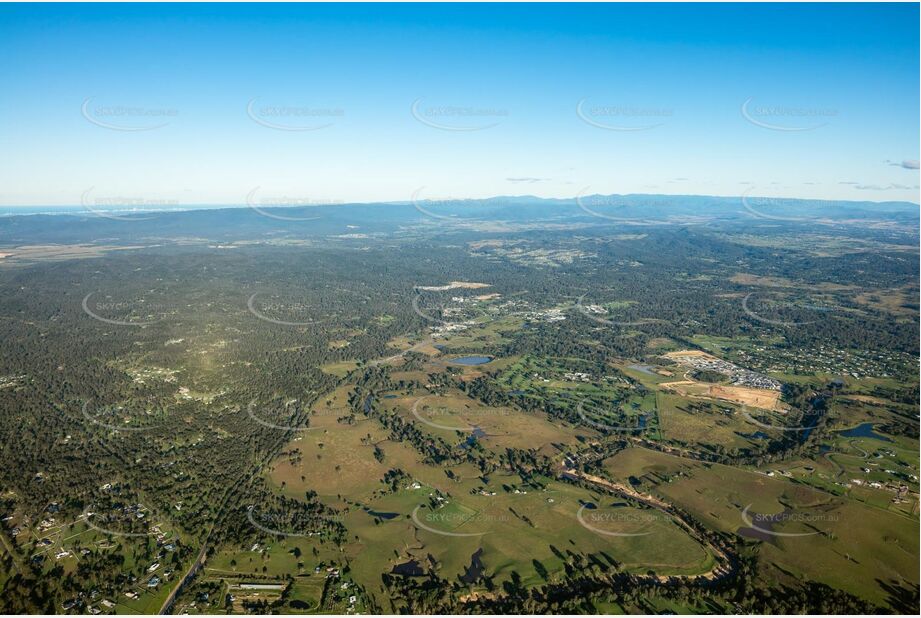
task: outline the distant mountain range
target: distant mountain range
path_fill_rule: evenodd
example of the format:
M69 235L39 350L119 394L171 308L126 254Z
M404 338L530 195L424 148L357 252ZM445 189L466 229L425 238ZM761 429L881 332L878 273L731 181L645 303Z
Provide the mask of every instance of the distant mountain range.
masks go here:
M485 199L445 200L420 199L415 201L297 206L260 205L228 206L172 206L167 209L143 211L91 206L29 209L46 213L17 215L14 209L0 219L0 247L39 242L67 243L107 241L117 244L162 239L194 238L221 241L259 237L310 237L389 234L431 228L507 229L511 226L686 225L744 223L845 225L878 222L918 225L919 205L908 202L853 202L776 198L655 195L651 194L609 195L592 194L568 199L541 198L533 196L504 196Z

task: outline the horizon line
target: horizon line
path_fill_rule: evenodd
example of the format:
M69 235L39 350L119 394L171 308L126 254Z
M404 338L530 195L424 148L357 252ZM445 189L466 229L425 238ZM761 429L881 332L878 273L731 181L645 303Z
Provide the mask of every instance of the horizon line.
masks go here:
M49 204L0 204L0 209L36 209L45 208L143 212L166 211L188 211L209 209L266 208L301 208L347 206L361 206L412 205L416 203L449 202L480 202L505 199L512 200L531 199L539 201L577 201L581 198L594 196L613 197L713 198L722 200L733 199L743 200L747 197L753 199L763 199L850 204L903 204L921 207L921 197L918 202L903 200L840 199L758 195L745 193L726 195L679 193L609 193L593 192L564 197L553 197L530 194L501 194L484 197L447 197L437 198L367 201L362 200L350 201L343 200L319 201L315 203L262 203L253 205L246 202L182 202L142 205L138 206L113 204L105 205L94 204L92 209L83 203ZM282 196L282 199L294 196ZM6 213L6 217L14 213Z

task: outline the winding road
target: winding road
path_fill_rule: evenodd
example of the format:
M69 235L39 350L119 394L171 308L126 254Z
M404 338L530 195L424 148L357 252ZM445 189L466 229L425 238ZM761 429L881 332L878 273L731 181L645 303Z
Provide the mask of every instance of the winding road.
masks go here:
M564 478L586 482L597 486L603 489L629 498L665 513L681 527L686 533L711 552L715 558L716 565L707 572L695 575L674 576L654 575L657 580L663 583L677 579L690 582L702 579L709 581L714 581L732 574L735 570L736 560L725 550L717 546L704 536L693 526L685 521L675 507L661 499L651 495L639 492L629 486L613 482L607 479L568 468L564 468L561 474Z

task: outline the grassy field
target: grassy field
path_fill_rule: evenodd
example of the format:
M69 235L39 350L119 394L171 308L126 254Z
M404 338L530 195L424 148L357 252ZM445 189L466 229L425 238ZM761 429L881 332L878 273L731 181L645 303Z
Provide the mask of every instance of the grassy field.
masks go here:
M386 431L374 421L368 419L360 420L352 425L339 423L335 417L328 415L313 418L310 431L304 431L288 445L287 450L298 449L302 459L293 463L289 457L281 457L270 467L269 476L276 485L283 486L285 492L293 497L301 497L308 489L316 491L321 496L332 498L339 496L363 497L379 488L380 482L387 470L394 467L414 468L421 457L406 444L388 440ZM374 455L375 446L385 453L381 462Z
M751 448L757 450L760 446L762 441L753 436L762 434L771 435L770 431L748 422L731 404L716 402L709 404L700 400L660 391L657 395L657 406L659 411L660 427L663 438L693 444L720 446L728 449L735 448Z
M770 477L763 471L749 470L715 464L705 464L642 449L628 449L605 461L605 470L614 478L640 477L659 494L686 509L709 526L735 534L749 526L742 513L748 507L748 514L789 514L770 528L781 535L765 537L761 551L761 560L799 578L813 579L851 592L880 604L886 604L888 595L884 587L889 584L918 584L918 538L917 515L909 516L883 506L864 503L847 496L837 496L778 475Z
M355 369L359 364L355 361L339 361L341 362L329 363L321 366L320 369L324 372L341 378L346 376L350 372Z
M469 485L461 483L441 508L428 508L428 488L408 489L380 498L373 503L375 511L399 514L391 519L376 521L365 513L354 513L346 523L358 537L351 566L355 579L375 587L382 571L388 571L395 565L413 559L430 566L429 555L442 578L456 579L465 573L475 552L482 550L481 558L487 571L497 582L506 581L516 572L526 584L541 584L560 576L569 552L595 554L603 561L602 552L628 569L644 572L650 568L663 573L699 573L712 567L712 556L665 516L622 505L614 506L615 501L565 484L549 482L544 489L528 488L519 493L503 491L500 487L513 479L494 479L490 487L497 495L483 496L462 491ZM577 514L586 501L598 506L583 516L594 530L580 524ZM638 536L614 536L605 533L634 534Z
M573 428L550 422L544 415L528 414L512 408L487 406L459 392L450 390L442 396L428 395L422 392L382 401L386 406L399 412L406 420L415 422L419 429L452 443L458 443L468 439L474 426L486 434L477 440L485 448L501 453L505 448L536 449L541 450L554 444L575 444L577 436L593 436L593 431Z
M273 465L268 478L289 496L302 496L307 489L317 491L325 503L340 509L349 536L339 552L315 539L279 538L268 547L228 551L209 563L212 574L249 572L270 575L302 573L323 558L348 562L351 576L386 605L380 574L412 560L460 584L467 592L486 590L478 580L460 581L471 566L473 553L478 552L487 573L497 585L516 576L527 585L538 585L562 576L567 562L576 554L593 554L603 563L639 572L654 571L664 574L697 574L713 567L713 556L667 517L657 511L639 509L577 487L545 478L543 486L524 485L519 477L497 472L486 478L472 465L427 466L407 443L392 443L374 419L360 419L350 425L337 421L345 412L345 388L320 401L308 431L301 432ZM593 436L593 431L578 430L511 409L488 407L454 390L440 396L430 395L420 402L418 392L379 400L378 407L393 409L427 433L455 443L468 439L468 427L477 426L487 434L478 439L482 447L500 452L507 448L546 448L555 453L554 444L575 444L578 435ZM409 477L394 491L380 481L394 467L403 470ZM375 445L384 453L381 462L372 455ZM294 546L300 548L302 568L294 556ZM444 503L434 502L436 496L444 496Z
M272 465L267 478L291 498L313 489L326 504L339 509L348 535L340 549L316 539L280 538L267 547L229 551L209 566L232 573L297 574L308 578L315 564L348 563L350 576L390 610L380 575L411 563L458 584L458 595L486 591L481 579L471 575L475 553L495 585L518 577L525 586L542 585L562 577L569 563L581 554L632 572L684 575L704 573L714 566L713 556L665 515L548 478L532 485L502 470L484 476L473 463L428 465L410 442L393 441L376 419L360 416L348 425L347 385L317 403L308 431L301 432ZM917 585L917 499L893 504L891 492L869 488L869 482L891 483L917 474L917 444L906 438L845 437L840 431L865 423L905 422L905 412L849 384L847 396L836 397L821 435L822 453L755 468L704 463L640 448L627 448L602 463L607 477L634 484L682 508L709 527L758 543L761 568L778 582L818 580L885 606L888 586ZM579 401L595 402L588 416L602 423L646 416L646 437L722 451L738 449L756 452L780 434L747 421L734 403L708 398L710 385L701 384L702 392L680 394L661 385L684 379L684 369L656 356L645 363L591 364L577 359L522 357L497 358L486 366L456 368L462 380L492 373L495 385L517 396L571 408ZM466 448L502 455L508 449L536 450L553 458L601 435L587 423L580 427L508 406L488 406L455 388L389 391L375 401L375 410L396 413L426 435L446 441L459 454ZM398 361L392 378L427 383L429 371L441 371L451 357L477 349L488 355L503 331L495 325L445 337L417 369L400 370ZM647 611L701 611L651 599ZM715 354L722 354L736 340L700 341ZM406 474L393 489L381 480L396 468ZM778 518L766 524L769 534L751 527L764 515ZM655 345L659 353L681 347L667 340ZM302 609L318 595L304 588ZM767 343L753 339L745 344L754 349ZM785 414L774 412L776 423L785 423ZM416 340L394 342L405 348Z

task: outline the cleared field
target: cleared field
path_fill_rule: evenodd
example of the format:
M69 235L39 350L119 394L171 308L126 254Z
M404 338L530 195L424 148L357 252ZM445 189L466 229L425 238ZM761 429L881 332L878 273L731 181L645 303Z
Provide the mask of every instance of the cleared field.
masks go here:
M381 479L390 468L415 466L419 457L411 448L403 444L389 441L386 432L375 421L367 419L358 421L352 425L341 423L331 416L321 416L312 421L311 429L289 443L287 451L299 450L301 458L292 462L292 458L284 456L275 461L269 472L270 479L277 485L284 485L285 492L293 496L302 496L306 490L312 489L322 496L361 496L379 488ZM383 452L383 458L380 462L374 455L375 447Z
M497 320L490 318L484 322L472 325L467 330L450 333L439 338L439 344L443 346L446 353L452 353L456 350L488 352L496 346L507 340L506 332L515 330L521 326L521 320L516 318L505 318Z
M343 509L348 538L339 556L348 558L352 577L387 607L379 575L412 561L458 582L466 591L485 591L472 559L476 552L483 570L497 584L519 576L526 585L539 585L562 576L569 552L593 554L604 565L620 564L623 569L664 574L694 574L708 571L714 563L711 554L662 513L628 506L614 499L547 479L545 487L523 485L519 476L498 472L484 479L473 465L428 467L409 445L389 443L382 428L369 418L348 426L335 420L344 410L345 389L322 402L318 413L311 419L311 430L301 433L272 467L270 478L293 497L314 489L328 503ZM479 426L486 434L478 439L485 449L537 448L563 442L572 443L581 432L515 411L487 407L457 392L426 397L421 404L415 395L381 400L379 404L393 407L423 430L447 439L464 440L470 432L450 428ZM212 562L214 568L267 573L300 572L292 548L301 546L302 562L316 548L322 553L330 551L314 539L283 539L257 552L228 553L223 560ZM392 468L399 468L410 476L393 492L379 481ZM372 455L374 444L384 452L381 463ZM444 503L432 502L437 494L445 497Z
M825 507L833 504L833 496L809 487L796 484L778 477L770 477L765 474L717 464L701 464L689 474L679 480L659 487L661 493L688 509L710 525L728 532L735 532L747 525L741 513L748 505L753 513L770 514L783 512L787 508L805 509Z
M338 421L348 414L347 399L348 387L342 387L316 405L308 430L300 432L284 449L285 453L271 465L268 475L272 482L284 488L285 493L297 498L310 488L325 497L348 496L358 498L379 489L381 479L389 469L397 467L415 467L420 456L406 444L389 441L387 432L376 422L370 419L360 419L352 425ZM374 455L375 447L384 453L380 461Z
M0 254L5 263L19 262L56 261L102 257L109 252L116 251L127 251L141 249L145 246L125 246L94 244L62 244L58 245L27 245L12 247L5 247Z
M908 518L861 505L845 503L828 512L826 517L816 525L824 533L801 537L791 538L781 537L763 545L763 558L783 567L794 574L807 577L867 598L882 605L889 603L891 594L885 588L889 586L918 587L918 517Z
M360 540L360 547L352 561L352 572L357 581L366 581L372 589L378 589L379 573L414 560L426 568L435 568L443 578L455 579L467 574L474 553L478 551L485 573L495 577L495 583L507 581L516 573L526 585L539 585L561 577L568 551L592 554L610 566L609 558L623 565L625 569L643 572L651 569L664 574L690 574L704 572L712 566L712 558L707 551L662 514L646 509L637 509L577 487L551 481L545 488L524 487L520 494L500 488L517 477L496 478L490 486L497 493L494 497L463 493L457 487L445 506L432 509L428 504L429 489L405 490L377 499L373 504L375 511L395 514L388 519L375 521L364 513L355 513L346 523ZM463 584L471 590L484 590L477 584ZM587 503L594 504L596 508L579 510Z
M671 352L662 355L666 358L674 360L679 360L684 357L714 358L712 355L700 350L681 350L677 351Z
M453 289L478 289L491 287L491 284L476 282L452 281L449 284L440 286L418 286L418 289L426 291L445 291Z
M907 287L877 291L872 293L862 293L854 296L854 300L858 303L879 310L902 316L917 316L918 294L918 289Z
M779 410L784 407L780 402L780 391L714 384L709 384L688 380L660 383L661 388L676 392L682 396L717 399L750 406L771 411Z
M578 436L594 436L592 431L568 427L551 422L541 415L528 414L512 408L487 406L456 391L450 391L444 395L426 395L422 393L386 400L386 403L423 431L442 438L451 443L467 440L476 428L478 441L484 448L501 451L506 448L539 449L549 444L575 444Z
M734 402L771 411L777 410L781 391L750 388L737 386L715 385L710 385L706 395L715 398Z
M359 364L355 361L339 361L341 362L330 363L320 366L320 369L324 372L341 378L346 376L351 371L355 369Z
M767 436L764 430L747 421L730 407L719 404L711 406L699 399L687 397L660 391L657 395L660 429L663 438L693 444L718 445L727 448L757 448L762 441L755 436Z
M699 462L643 448L627 448L604 461L604 468L612 478L622 481L628 481L630 477L642 478L646 477L654 481L659 481L679 473L688 473L699 467Z
M686 509L709 526L736 533L747 528L752 521L759 522L758 526L779 534L755 534L762 539L760 561L774 565L800 579L811 579L849 591L883 605L888 603L887 585L918 585L918 519L835 495L778 476L770 477L763 473L716 464L705 464L650 451L635 453L630 448L605 461L605 469L622 479L626 472L643 472L646 479L659 481L655 490L670 501ZM774 515L775 523L765 523L757 515ZM671 477L669 483L655 478L666 474ZM747 506L748 520L743 515Z

